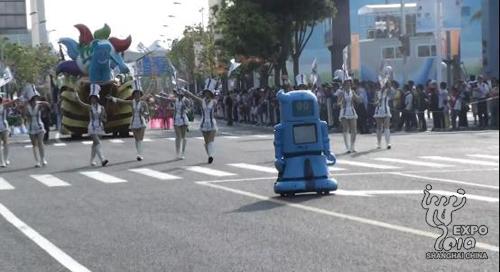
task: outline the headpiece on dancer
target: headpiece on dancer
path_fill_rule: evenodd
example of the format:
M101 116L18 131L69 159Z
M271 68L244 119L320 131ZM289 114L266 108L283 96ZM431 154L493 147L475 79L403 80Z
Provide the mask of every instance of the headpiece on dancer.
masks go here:
M339 83L344 81L344 71L340 69L337 69L336 71L335 69L333 81L335 82L339 82Z
M25 98L29 101L33 99L35 97L39 97L40 95L36 88L34 84L28 83L23 88L23 93Z
M101 88L99 84L92 83L94 84L91 84L90 88L90 92L89 97L94 96L98 98L98 99L100 98L100 94Z
M218 87L218 80L210 78L208 78L207 80L206 78L205 85L203 91L207 91L211 93L213 95L215 95Z
M143 94L143 90L142 85L140 81L141 80L136 79L132 81L134 82L132 84L133 90L133 92L136 92L137 91L141 93L142 94Z
M302 74L298 74L295 79L296 81L296 86L304 88L307 88L308 82L307 83L307 78Z
M381 75L378 76L378 78L381 88L384 88L387 83L392 81L394 77L393 70L392 66L391 66L388 65L383 67Z

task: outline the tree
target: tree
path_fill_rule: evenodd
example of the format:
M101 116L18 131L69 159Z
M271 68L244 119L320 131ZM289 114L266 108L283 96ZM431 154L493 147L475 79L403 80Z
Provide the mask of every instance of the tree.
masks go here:
M11 43L3 41L4 45L0 45L4 48L4 56L6 65L10 67L17 84L18 90L26 83L45 83L46 78L52 69L54 68L58 61L58 57L56 53L52 52L50 48L46 46L39 46L35 47L27 46L23 46L15 43Z
M217 17L219 29L225 40L225 50L241 51L247 53L266 52L268 46L272 52L272 59L275 71L275 79L278 85L281 74L287 75L286 62L291 56L294 64L294 76L299 73L299 63L300 57L310 38L318 21L333 16L335 12L334 0L272 0L227 0L223 2L221 11ZM262 49L262 43L267 47ZM257 26L263 29L259 30Z
M244 65L241 69L258 67L261 77L261 85L268 85L267 80L272 69L277 61L278 56L276 48L279 42L279 35L277 31L278 27L277 23L270 13L265 12L258 3L246 0L235 0L230 6L225 1L222 6L215 9L217 20L215 27L216 32L222 36L222 39L217 40L216 44L225 53L222 57L227 64L231 58L235 58Z
M166 54L176 68L179 76L190 82L197 82L204 75L208 75L213 76L216 71L216 55L214 42L212 34L204 30L203 27L198 25L198 26L187 26L182 39L173 41L171 50Z

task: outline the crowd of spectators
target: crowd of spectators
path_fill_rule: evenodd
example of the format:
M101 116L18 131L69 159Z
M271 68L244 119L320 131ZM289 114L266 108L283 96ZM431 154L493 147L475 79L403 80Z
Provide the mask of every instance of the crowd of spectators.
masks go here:
M392 114L391 127L392 131L427 131L429 122L433 131L457 130L470 128L485 129L498 129L498 114L499 102L498 79L486 79L479 75L477 79L472 75L469 81L457 81L450 87L444 82L438 83L430 79L426 84L416 84L412 81L403 84L393 81L392 85L396 92L390 103ZM279 104L276 97L277 89L265 88L253 88L246 90L237 90L219 96L219 101L216 114L218 118L225 119L231 126L234 122L264 126L271 126L279 122ZM356 110L358 114L358 128L361 134L372 133L375 129L375 121L373 117L376 105L376 93L380 88L379 82L359 81L355 79L353 83L354 90L359 95L360 99L356 104ZM318 98L321 119L327 121L330 128L340 129L339 115L340 107L337 102L336 92L341 86L340 82L322 84L319 88L311 88ZM286 91L292 91L293 87L285 87Z

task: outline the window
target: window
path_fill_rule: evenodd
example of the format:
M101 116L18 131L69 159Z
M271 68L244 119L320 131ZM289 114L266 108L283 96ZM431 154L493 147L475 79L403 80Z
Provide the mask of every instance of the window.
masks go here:
M395 52L394 47L386 47L388 48L383 48L382 55L383 53L383 59L394 59L395 57Z
M294 141L295 144L313 144L317 142L316 124L307 124L305 125L296 125L293 127Z
M434 45L421 45L417 47L418 53L418 57L432 57L436 56L436 46Z

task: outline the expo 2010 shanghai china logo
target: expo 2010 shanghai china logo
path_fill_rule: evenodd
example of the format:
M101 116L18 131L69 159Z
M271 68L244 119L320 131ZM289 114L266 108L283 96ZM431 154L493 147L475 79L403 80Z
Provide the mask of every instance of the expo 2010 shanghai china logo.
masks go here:
M441 232L434 244L434 251L426 252L426 259L489 259L486 252L475 251L476 245L476 237L488 235L488 227L484 225L452 225L453 219L453 213L463 208L467 202L464 189L457 190L457 194L447 196L431 194L432 186L427 184L421 204L426 211L426 223L430 226L437 229Z

